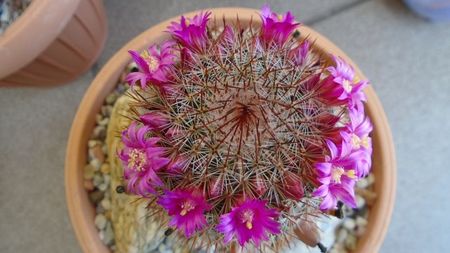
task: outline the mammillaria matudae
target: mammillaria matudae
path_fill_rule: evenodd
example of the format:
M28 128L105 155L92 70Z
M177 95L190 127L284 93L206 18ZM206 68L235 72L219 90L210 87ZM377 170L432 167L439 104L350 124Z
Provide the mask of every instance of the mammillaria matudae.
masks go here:
M373 127L364 112L365 95L362 90L369 82L357 78L352 67L338 56L324 56L315 51L314 42L296 37L294 32L300 25L289 12L284 15L278 15L265 6L261 13L262 25L242 24L237 17L234 23L210 18L210 12L202 12L191 19L182 17L179 23L173 22L166 30L172 37L159 45L153 45L141 52L129 51L139 70L129 74L127 79L133 87L129 94L132 98L133 123L122 134L123 148L118 155L123 162L128 193L139 195L149 200L149 215L169 215L163 225L176 229L190 242L208 247L224 248L234 241L241 247L277 250L296 238L293 232L300 222L325 214L327 210L335 209L340 201L350 206L355 207L354 185L359 179L367 175L370 169L372 149L370 135Z

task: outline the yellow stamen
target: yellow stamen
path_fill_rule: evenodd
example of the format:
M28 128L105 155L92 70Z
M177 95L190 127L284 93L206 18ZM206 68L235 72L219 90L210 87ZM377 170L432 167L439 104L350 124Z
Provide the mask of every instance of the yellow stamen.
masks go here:
M128 166L128 167L133 168L137 171L143 171L144 169L144 165L146 164L147 158L145 153L140 150L136 149L134 149L129 153Z
M251 222L249 221L246 222L246 226L250 231L253 227L253 226Z
M159 66L159 61L154 56L150 55L148 51L146 50L144 50L141 54L141 56L147 63L151 71L155 71Z
M348 170L346 174L347 176L348 177L352 179L356 178L355 171L356 170Z
M278 20L281 21L283 17L280 13L279 15L277 15Z
M335 183L340 184L341 182L341 177L345 172L345 170L341 167L335 167L332 171L331 176L332 178Z
M181 207L182 209L180 213L181 216L185 216L188 212L193 210L195 208L195 204L192 201L188 200L182 204Z
M245 210L242 214L242 222L245 223L246 228L250 230L253 228L253 224L252 224L254 216L254 215L253 211L249 210Z
M351 83L349 82L351 81L344 79L346 80L344 80L342 85L344 89L347 93L351 92L353 88Z
M368 148L369 146L369 140L368 136L364 136L361 140L360 144L361 142L361 144L364 148Z
M351 138L351 142L354 149L359 149L361 144L362 144L361 141L361 139L356 134L352 134Z

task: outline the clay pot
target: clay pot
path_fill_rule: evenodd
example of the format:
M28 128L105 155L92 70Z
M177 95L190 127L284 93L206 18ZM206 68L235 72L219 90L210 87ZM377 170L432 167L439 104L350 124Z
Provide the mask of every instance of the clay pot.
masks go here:
M102 0L40 0L33 1L25 11L0 37L0 86L46 86L65 83L73 80L89 69L98 57L103 48L107 32L107 23Z
M93 206L89 201L87 192L83 187L83 169L86 163L87 143L95 123L95 117L107 95L114 89L120 75L131 59L127 52L128 49L142 50L152 43L158 43L168 38L168 34L164 32L171 21L178 19L178 18L165 21L149 29L131 41L115 54L99 73L87 91L82 101L73 123L67 148L65 175L66 194L69 212L74 229L84 252L96 252L105 253L109 250L102 244L94 224L95 211ZM373 170L376 179L374 187L378 197L370 212L369 223L365 234L358 243L356 252L364 253L369 252L377 252L381 246L389 224L394 204L396 181L396 165L392 138L387 119L379 100L372 88L368 87L365 91L368 98L367 111L374 125L373 142ZM364 78L362 73L349 57L324 37L304 25L300 30L302 36L307 36L310 40L315 41L315 48L325 53L332 53L342 57L354 66L358 75ZM259 22L258 11L253 9L233 8L212 9L213 17L220 19L224 17L228 20L234 20L238 13L241 23L249 22L253 15L253 23ZM185 15L193 16L194 12Z

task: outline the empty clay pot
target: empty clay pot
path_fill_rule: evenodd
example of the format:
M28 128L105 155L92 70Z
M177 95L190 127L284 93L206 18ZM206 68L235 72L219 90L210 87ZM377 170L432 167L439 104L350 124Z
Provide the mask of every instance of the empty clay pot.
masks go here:
M74 79L89 69L98 57L103 48L107 32L107 23L102 0L40 0L33 1L25 11L0 37L0 86L47 86L65 83Z

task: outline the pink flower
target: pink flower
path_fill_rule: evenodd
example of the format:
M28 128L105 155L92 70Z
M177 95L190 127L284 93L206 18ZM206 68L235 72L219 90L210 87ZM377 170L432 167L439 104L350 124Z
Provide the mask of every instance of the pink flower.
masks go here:
M294 17L289 11L283 16L271 11L270 7L268 5L264 5L261 11L261 18L263 23L261 30L261 40L267 44L274 43L281 46L286 42L291 34L294 30L300 23L295 23Z
M183 231L188 238L192 236L197 231L199 231L205 227L207 223L204 213L205 211L209 211L211 207L206 201L204 197L198 190L179 189L172 191L166 191L164 195L157 201L159 205L166 209L171 218L169 225Z
M354 108L349 110L349 116L350 120L348 124L341 133L342 138L351 145L353 151L361 153L358 157L360 158L357 162L356 168L358 177L364 177L369 173L371 166L372 143L371 138L369 135L373 128L373 126L369 118L365 116L363 104L359 104Z
M331 156L326 157L325 162L320 162L315 165L318 176L318 181L322 184L313 194L314 196L323 198L320 207L321 210L333 209L336 208L337 201L340 200L354 209L356 206L354 191L354 186L357 178L355 168L355 153L351 153L351 148L349 144L344 142L339 148L331 141L327 140L326 142Z
M224 242L227 243L231 241L235 236L241 246L251 240L255 243L256 246L259 246L262 240L268 240L268 233L275 234L280 234L280 225L276 220L279 216L278 211L266 207L266 201L260 200L247 200L239 206L233 208L232 211L221 216L217 230L224 235Z
M153 137L146 137L149 130L148 126L145 126L138 128L136 122L133 122L122 134L122 141L125 146L118 155L124 166L124 178L129 181L127 185L128 191L145 197L155 192L154 187L162 185L162 182L156 173L169 163L169 159L163 156L165 149L157 145L159 138Z
M333 91L338 100L342 100L347 101L350 107L354 107L362 101L366 101L365 95L363 92L363 88L367 86L368 82L364 80L362 81L358 80L355 75L353 67L346 63L342 58L335 56L332 57L335 62L335 66L328 67L327 69L330 73L330 78L335 85Z
M150 130L160 130L165 127L169 124L169 121L168 116L160 112L150 112L140 116L140 119L144 125L148 126Z
M139 72L132 72L127 75L126 80L128 82L133 86L139 81L140 85L143 89L146 88L149 82L155 85L161 86L167 84L169 80L168 73L171 67L174 63L176 59L173 48L174 42L168 41L162 43L159 49L156 45L152 45L146 50L139 54L137 51L129 50L131 56L138 66Z
M180 23L172 22L168 29L176 41L180 43L184 47L194 51L202 52L206 47L208 42L207 31L207 23L212 12L202 12L199 14L194 16L192 19L181 16Z
M297 65L301 66L304 65L308 56L310 48L310 42L307 40L305 40L299 45L291 51L291 57L293 58L293 62Z

